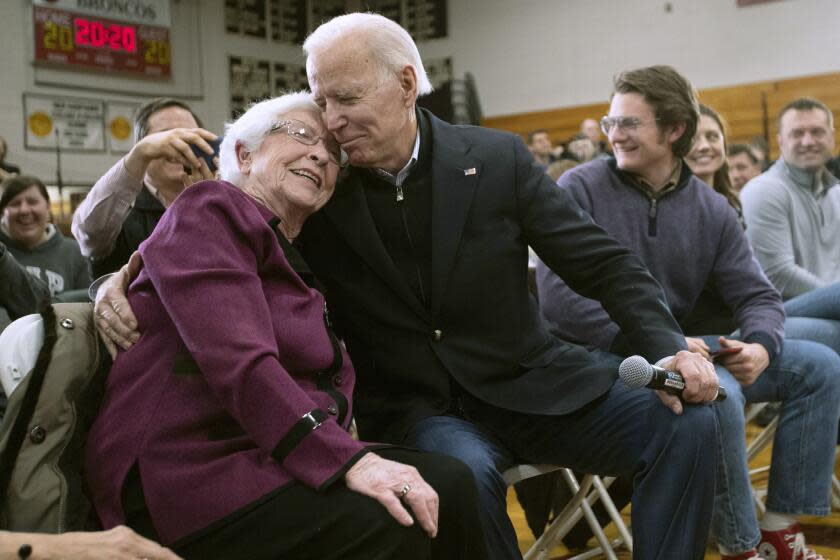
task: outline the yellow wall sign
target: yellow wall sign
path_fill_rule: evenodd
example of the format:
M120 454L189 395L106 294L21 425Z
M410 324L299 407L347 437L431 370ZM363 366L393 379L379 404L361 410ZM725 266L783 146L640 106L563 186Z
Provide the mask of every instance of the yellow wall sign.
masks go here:
M107 139L109 152L118 153L124 153L128 152L133 144L133 119L139 105L135 103L113 102L107 102L106 113Z
M28 116L28 129L36 136L40 138L44 138L50 135L53 130L53 121L49 114L42 111L35 111Z

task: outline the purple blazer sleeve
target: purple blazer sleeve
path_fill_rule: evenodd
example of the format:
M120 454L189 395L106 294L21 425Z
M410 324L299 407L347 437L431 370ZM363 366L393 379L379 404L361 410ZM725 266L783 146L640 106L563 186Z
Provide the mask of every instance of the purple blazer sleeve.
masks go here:
M300 314L304 303L314 297L288 264L264 215L252 199L228 183L203 182L184 191L166 213L151 238L140 247L146 272L185 344L221 405L269 455L303 415L318 407L307 390L314 391L313 372L289 371L279 359L278 340L286 329L324 329L323 324L312 320L312 313ZM282 461L282 466L296 479L316 489L332 482L365 447L354 439L331 418L309 433Z

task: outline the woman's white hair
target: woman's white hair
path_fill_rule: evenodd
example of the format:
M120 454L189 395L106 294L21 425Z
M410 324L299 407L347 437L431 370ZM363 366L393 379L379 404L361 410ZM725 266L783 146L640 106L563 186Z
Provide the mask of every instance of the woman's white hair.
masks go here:
M305 91L289 93L270 99L255 103L236 120L225 125L225 134L220 149L220 178L240 187L244 182L245 177L240 171L236 151L236 146L239 142L247 151L252 153L258 149L266 137L271 128L280 120L283 115L296 111L307 111L313 113L320 121L320 110L313 100L312 93Z
M315 58L321 53L331 48L341 39L363 37L366 44L380 69L384 81L398 73L407 65L413 66L416 74L418 85L417 96L430 93L433 88L428 78L416 45L407 31L395 22L381 15L372 13L352 13L336 17L321 25L307 37L303 45L303 49L307 56L306 65L307 73L311 84L315 73Z

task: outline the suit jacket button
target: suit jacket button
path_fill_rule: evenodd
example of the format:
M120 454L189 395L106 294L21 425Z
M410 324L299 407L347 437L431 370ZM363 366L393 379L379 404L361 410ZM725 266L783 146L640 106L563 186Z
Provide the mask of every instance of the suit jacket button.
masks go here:
M341 387L343 383L343 379L341 375L340 374L336 374L332 379L333 384L337 387Z
M432 335L432 339L437 342L441 340L443 334L441 330L437 329L433 331Z
M337 415L338 411L338 407L334 404L330 404L327 408L327 412L331 415Z

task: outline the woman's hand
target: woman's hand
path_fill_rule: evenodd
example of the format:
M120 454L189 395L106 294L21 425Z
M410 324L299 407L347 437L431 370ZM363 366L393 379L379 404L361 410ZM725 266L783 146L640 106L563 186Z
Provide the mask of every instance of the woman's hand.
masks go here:
M138 324L126 296L128 287L133 279L138 275L143 263L139 253L135 251L127 264L100 286L97 292L94 308L96 327L113 359L116 355L118 346L125 350L129 348L139 339Z
M107 531L95 532L73 532L56 535L40 534L4 533L0 542L7 543L0 547L0 557L10 557L24 544L30 544L34 558L72 560L136 560L140 559L157 560L179 560L179 556L175 555L172 551L140 536L126 526L119 526Z
M409 505L422 529L433 539L438 533L438 511L439 499L435 490L425 482L414 467L385 459L371 452L363 456L344 476L347 488L370 497L381 503L386 509L401 525L412 526L414 521L405 506Z

